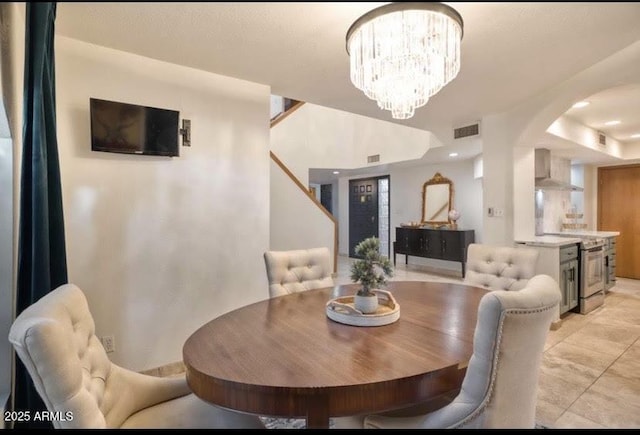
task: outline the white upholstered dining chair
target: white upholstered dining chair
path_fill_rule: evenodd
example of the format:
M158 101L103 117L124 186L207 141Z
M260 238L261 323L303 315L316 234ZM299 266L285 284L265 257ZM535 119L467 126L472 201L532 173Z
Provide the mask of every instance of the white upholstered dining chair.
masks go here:
M156 377L131 371L112 363L95 333L95 326L85 295L75 284L65 284L47 294L23 311L15 320L10 329L9 339L29 373L38 392L50 412L73 412L73 420L52 422L55 428L246 428L265 428L259 417L234 412L214 406L201 400L191 393L184 377Z
M534 276L539 253L535 249L524 247L493 246L478 244L469 244L467 252L466 273L464 279L464 283L493 290L519 290L525 287L529 279Z
M319 247L302 250L276 251L268 251L264 253L264 259L269 285L269 294L271 298L312 289L334 286L334 282L332 277L331 256L329 249L325 247Z
M364 418L347 417L335 419L337 428L397 428L401 429L460 428L534 428L539 372L547 334L561 298L559 286L554 279L546 275L536 275L529 280L525 288L519 291L492 291L483 296L479 306L473 346L473 352L459 394L447 405L432 412L406 417L395 417L379 415L371 415Z

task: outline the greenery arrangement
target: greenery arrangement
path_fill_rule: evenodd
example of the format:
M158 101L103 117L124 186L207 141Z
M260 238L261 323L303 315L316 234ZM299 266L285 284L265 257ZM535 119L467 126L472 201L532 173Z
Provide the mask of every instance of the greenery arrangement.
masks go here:
M360 296L369 296L374 294L371 290L387 283L387 277L393 276L393 272L390 260L386 257L382 256L379 251L380 243L379 239L375 237L370 237L360 242L355 248L355 253L364 258L355 260L351 266L351 281L362 284L356 295Z

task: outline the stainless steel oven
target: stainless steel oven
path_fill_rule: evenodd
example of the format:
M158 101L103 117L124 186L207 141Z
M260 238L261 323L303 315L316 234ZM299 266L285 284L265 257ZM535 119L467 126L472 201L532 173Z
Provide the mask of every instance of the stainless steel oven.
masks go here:
M580 268L579 291L579 310L581 314L586 314L604 303L605 272L604 253L604 239L596 238L585 238L580 244Z

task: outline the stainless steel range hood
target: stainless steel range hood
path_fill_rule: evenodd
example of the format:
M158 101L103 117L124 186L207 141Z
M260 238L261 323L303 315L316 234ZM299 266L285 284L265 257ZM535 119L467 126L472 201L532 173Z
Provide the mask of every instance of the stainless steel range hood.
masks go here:
M551 154L550 150L540 148L535 150L535 188L541 190L577 191L582 192L583 188L551 177Z

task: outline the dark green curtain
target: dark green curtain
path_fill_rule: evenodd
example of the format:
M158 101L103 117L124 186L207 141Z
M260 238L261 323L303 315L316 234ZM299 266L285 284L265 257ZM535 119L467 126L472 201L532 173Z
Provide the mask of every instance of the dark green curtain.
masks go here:
M34 3L28 2L26 6L25 57L24 80L23 143L18 254L17 314L53 289L68 282L60 175L56 134L54 38L54 27L56 12L56 2ZM46 409L35 389L28 373L20 361L16 357L15 410L29 410L33 416L36 411ZM29 427L52 427L50 423L30 422Z

